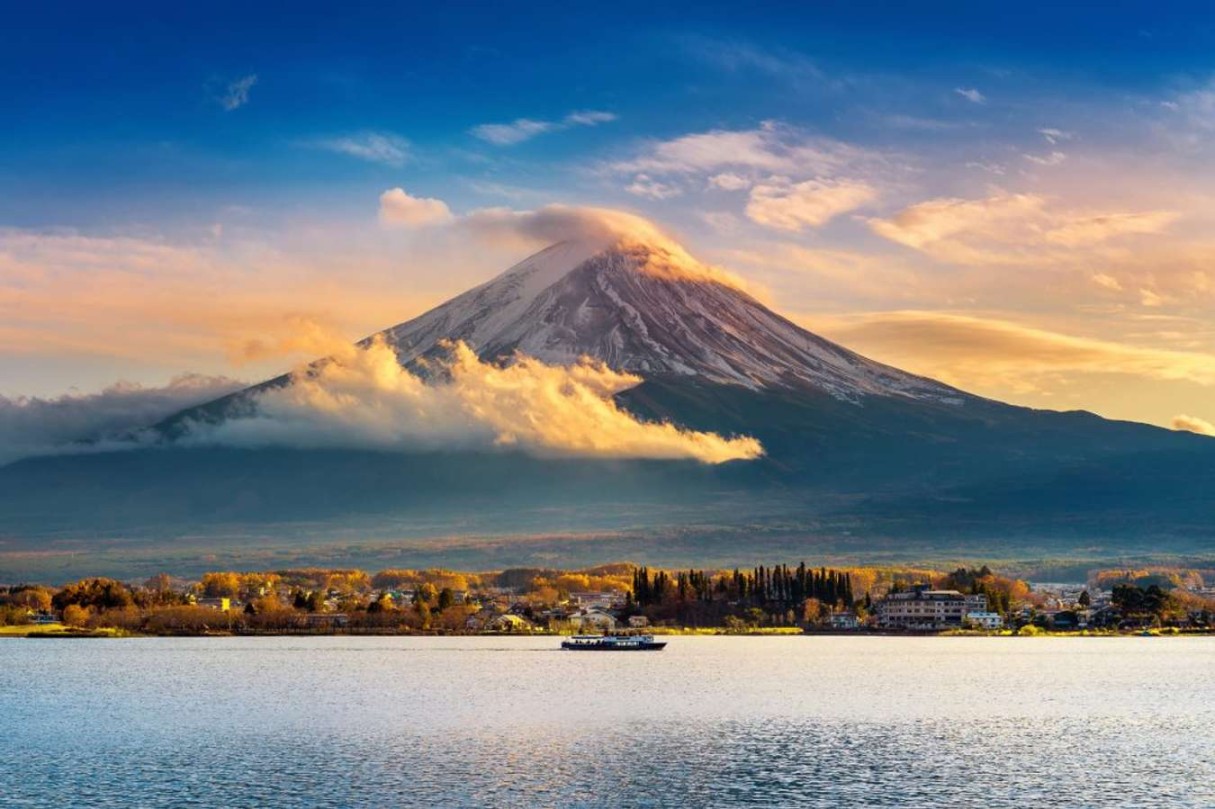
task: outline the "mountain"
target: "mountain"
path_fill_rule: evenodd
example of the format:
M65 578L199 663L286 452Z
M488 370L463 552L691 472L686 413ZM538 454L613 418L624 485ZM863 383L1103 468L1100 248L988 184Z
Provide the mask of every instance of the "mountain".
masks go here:
M464 341L485 361L510 364L520 354L561 366L588 356L645 380L616 397L637 418L722 434L755 436L764 444L764 458L707 466L691 462L537 458L506 451L424 452L197 447L183 441L201 426L226 424L258 412L261 395L293 383L287 375L175 415L153 426L161 446L141 451L30 459L0 469L0 534L26 544L48 535L72 542L98 531L140 548L144 539L225 537L234 554L261 548L324 547L353 531L373 544L406 537L527 535L633 531L640 537L635 555L651 553L644 532L690 535L740 563L749 559L748 542L861 556L878 551L916 558L1070 553L1185 552L1210 549L1215 512L1206 493L1215 481L1215 440L1085 414L1041 411L998 403L873 361L796 326L765 306L728 274L700 263L667 239L609 239L555 243L486 283L359 343L389 345L401 365L425 377L441 372L450 341ZM540 551L522 540L507 553L495 538L492 545L507 563ZM595 547L575 544L550 553L582 559L600 559ZM313 363L307 375L322 374L330 359Z
M646 379L738 387L750 390L801 390L855 403L874 395L958 405L973 397L941 383L872 361L810 332L775 313L747 293L736 279L692 259L681 247L671 242L590 239L559 242L528 258L493 279L413 319L366 338L360 346L380 337L394 349L402 366L426 373L426 361L444 353L444 341L465 341L483 360L505 362L518 352L551 364L568 365L585 356L600 360L613 369L635 373ZM159 428L176 435L191 418L209 421L246 411L250 395L290 382L286 375L168 419Z

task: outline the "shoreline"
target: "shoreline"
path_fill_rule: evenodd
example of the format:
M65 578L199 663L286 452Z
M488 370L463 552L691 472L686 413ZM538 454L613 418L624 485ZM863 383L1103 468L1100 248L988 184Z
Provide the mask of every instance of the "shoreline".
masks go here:
M1022 633L1013 630L985 631L950 629L936 631L846 630L804 630L780 627L750 631L732 631L714 628L674 628L659 627L646 630L646 634L667 637L774 637L929 638L1048 638L1185 637L1215 636L1215 630L1193 630L1159 629L1124 631L1113 630L1045 631ZM242 632L220 631L165 633L143 633L111 628L76 628L59 625L21 625L0 628L0 639L102 639L312 637L399 637L422 638L477 637L512 638L549 637L554 638L570 637L571 632L464 632L336 631L274 631Z

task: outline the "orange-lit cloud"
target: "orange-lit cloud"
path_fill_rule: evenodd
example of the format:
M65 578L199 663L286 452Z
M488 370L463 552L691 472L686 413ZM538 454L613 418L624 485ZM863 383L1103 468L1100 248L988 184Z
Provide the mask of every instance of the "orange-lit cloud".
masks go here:
M1215 386L1215 352L1185 351L1126 345L1111 341L1073 336L999 320L935 312L897 311L846 317L811 319L824 333L873 356L966 387L997 385L1033 389L1044 375L1073 374L1117 374L1135 378L1187 382L1203 386Z
M450 345L450 358L431 383L401 367L392 348L378 338L362 349L341 342L332 346L331 359L296 371L290 385L259 394L256 416L231 420L217 426L196 425L193 441L244 445L363 446L378 448L511 448L537 455L622 458L691 459L710 464L757 458L764 452L756 440L681 429L671 424L642 422L619 407L611 397L640 383L641 379L586 360L569 367L551 366L521 355L504 367L483 362L463 343Z
M876 198L878 192L867 183L849 180L811 180L795 183L784 177L773 177L752 187L746 213L749 219L767 227L789 231L798 231L810 227L819 227L838 215L855 209Z
M1211 436L1215 436L1215 424L1200 418L1183 414L1175 416L1172 420L1172 427L1177 430L1187 431L1202 435Z
M1165 232L1180 217L1176 211L1111 212L1097 213L1067 209L1039 194L999 193L982 199L938 198L914 204L889 217L869 219L870 228L880 236L947 262L988 265L1049 262L1058 266L1094 259L1094 254L1076 252L1075 248L1092 248L1127 237L1155 235ZM1100 252L1097 257L1117 258L1117 254Z
M413 197L402 188L398 187L387 190L380 195L379 217L381 224L387 227L412 228L426 227L450 223L454 218L447 204L440 199Z

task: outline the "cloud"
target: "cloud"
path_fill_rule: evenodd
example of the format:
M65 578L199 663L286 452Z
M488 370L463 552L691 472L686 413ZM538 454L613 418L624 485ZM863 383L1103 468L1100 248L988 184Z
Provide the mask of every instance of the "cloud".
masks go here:
M1162 102L1162 106L1174 114L1194 132L1208 134L1215 129L1215 79L1211 79L1204 85L1176 95L1173 100Z
M757 458L764 452L757 440L682 429L668 423L642 422L616 404L612 397L641 383L641 378L586 360L569 367L551 366L521 355L503 366L482 362L467 345L455 342L429 382L401 367L393 349L378 337L362 349L344 344L335 346L330 359L295 372L289 385L262 393L255 399L255 414L216 425L194 425L187 441L251 446L282 445L297 447L366 447L378 449L515 449L543 457L562 456L612 458L692 459L708 464Z
M758 128L749 130L716 130L685 135L674 139L649 143L638 156L610 164L609 170L631 174L642 172L654 175L683 174L716 174L731 169L737 177L740 169L772 174L797 175L829 175L843 167L877 159L876 155L863 149L832 139L810 136L796 129L773 122L766 122Z
M551 122L520 118L510 123L504 124L485 124L479 125L470 130L475 137L496 145L513 145L530 139L538 135L555 129L556 125Z
M1183 351L1128 345L1113 341L1068 335L1000 320L928 311L894 311L821 321L818 325L832 337L883 360L962 386L996 386L1031 391L1047 375L1114 374L1163 381L1184 381L1207 387L1215 386L1215 354L1198 351Z
M1124 288L1122 284L1114 277L1105 273L1095 273L1091 276L1091 280L1097 285L1114 292L1121 292Z
M781 79L824 81L826 77L812 60L799 53L780 50L763 49L746 42L721 40L698 35L688 35L679 39L687 54L729 73L752 71L767 74Z
M982 104L986 102L986 97L978 90L974 88L960 88L954 88L954 92L968 101L977 104Z
M678 242L652 221L629 212L612 209L554 204L530 211L518 211L506 208L478 209L457 220L456 228L486 242L520 244L534 248L567 241L597 243L605 247L611 244L620 244L626 249L644 249L648 257L641 271L669 279L719 283L745 291L753 289L744 280L725 269L704 263L691 256Z
M1072 133L1055 128L1040 128L1037 131L1049 144L1053 145L1063 141L1067 141L1071 140L1076 136Z
M1170 211L1150 211L1146 212L1113 214L1072 219L1046 232L1045 239L1050 242L1070 247L1097 244L1125 235L1162 233L1180 217L1178 213Z
M1173 429L1195 433L1200 435L1211 436L1215 437L1215 424L1200 418L1183 414L1179 414L1172 419L1171 424Z
M912 205L887 219L876 218L868 220L869 227L880 236L945 261L978 265L1028 263L1063 265L1086 260L1077 250L1096 247L1121 238L1161 234L1178 218L1178 214L1168 211L1117 212L1099 213L1062 209L1046 197L1036 194L1013 194L1002 192L982 199L936 198Z
M1062 164L1067 158L1066 153L1056 150L1044 155L1024 154L1023 157L1027 160L1041 166L1056 166Z
M577 126L594 126L616 120L617 116L611 112L589 110L571 112L559 122L521 118L508 123L495 123L478 125L471 129L470 133L480 139L493 144L503 146L515 145L545 133L564 130Z
M51 398L25 397L7 398L0 395L0 465L20 458L46 454L117 448L132 445L129 435L185 408L218 398L241 388L244 384L228 378L182 374L163 387L147 387L127 382L119 382L95 394L72 394Z
M743 190L751 186L752 182L748 179L732 172L724 172L710 177L709 176L708 182L711 187L726 191L734 191Z
M409 283L403 283L399 240L373 223L359 228L314 222L271 235L238 226L224 229L224 239L204 238L83 234L70 231L0 230L0 391L22 392L4 368L35 364L47 370L44 384L99 385L120 374L150 381L182 367L217 374L227 371L230 360L248 361L242 347L251 340L295 330L293 318L304 317L356 337L407 318L518 260L518 249L497 250L480 243L410 244Z
M809 180L795 184L785 177L774 177L752 187L745 214L756 223L779 230L798 231L808 227L819 227L838 215L855 209L876 198L877 191L864 182L848 180Z
M240 108L248 103L251 89L258 82L258 75L250 74L229 83L218 98L218 102L225 110L230 112Z
M590 126L596 126L603 123L613 122L619 117L615 114L608 111L576 111L569 114L565 117L564 122L567 125Z
M874 232L892 241L926 252L957 237L998 237L1004 233L1009 222L1018 223L1041 214L1047 202L1041 196L1030 194L999 194L992 197L976 200L953 198L932 199L908 207L889 219L873 219L868 222Z
M312 142L313 146L353 157L370 162L380 163L395 167L403 166L408 160L410 155L410 144L406 139L391 133L369 132L319 140Z
M634 179L632 183L625 188L626 192L638 196L659 200L672 198L682 194L682 190L676 186L654 180L645 174L639 174Z
M421 228L452 223L455 218L446 203L439 199L415 197L411 196L403 188L397 187L384 191L379 197L379 220L383 227L409 229Z

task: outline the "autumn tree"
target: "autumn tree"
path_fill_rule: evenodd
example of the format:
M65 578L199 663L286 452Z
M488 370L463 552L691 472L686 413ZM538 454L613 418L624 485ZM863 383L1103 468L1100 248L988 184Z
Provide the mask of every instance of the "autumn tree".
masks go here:
M241 587L241 576L237 572L208 572L202 576L200 583L203 595L208 598L236 598L240 595Z
M52 597L52 605L61 611L71 604L100 611L112 609L121 609L131 606L134 602L131 591L123 583L107 578L93 578L79 581L63 588Z

